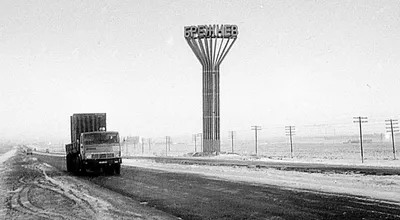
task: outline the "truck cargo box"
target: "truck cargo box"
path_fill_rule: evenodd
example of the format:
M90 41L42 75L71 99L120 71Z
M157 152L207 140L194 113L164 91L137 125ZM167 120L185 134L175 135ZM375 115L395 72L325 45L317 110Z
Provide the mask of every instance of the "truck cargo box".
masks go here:
M81 132L82 133L89 132L102 131L106 131L106 113L88 113L84 114L73 114L71 117L71 143L75 143L80 137Z

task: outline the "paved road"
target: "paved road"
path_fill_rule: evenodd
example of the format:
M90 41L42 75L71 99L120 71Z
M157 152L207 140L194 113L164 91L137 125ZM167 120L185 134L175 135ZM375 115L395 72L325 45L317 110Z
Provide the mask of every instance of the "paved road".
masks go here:
M264 168L272 168L280 170L304 172L315 173L338 173L347 174L352 173L357 174L374 175L378 176L383 175L400 175L400 169L397 167L378 166L348 165L341 165L314 163L284 162L286 161L264 161L242 160L220 159L212 159L197 157L126 157L132 159L136 159L153 160L157 162L164 163L190 164L224 166L238 166ZM47 155L52 155L61 157L65 157L65 154L57 153L51 153L35 152L36 154Z
M216 159L198 158L194 157L190 158L162 157L128 157L135 159L150 159L162 163L194 164L203 165L230 166L248 166L262 168L272 168L281 170L294 171L306 172L315 173L350 173L372 175L400 175L400 169L396 167L359 166L345 165L320 164L316 163L303 163L287 162L263 161L241 160L232 160Z
M400 219L400 207L386 202L354 196L284 188L270 185L255 185L209 178L201 175L175 173L135 167L123 167L120 176L84 176L78 177L83 181L88 181L137 201L183 219ZM46 156L38 156L39 159L53 165L61 170L65 170L64 161L59 158Z

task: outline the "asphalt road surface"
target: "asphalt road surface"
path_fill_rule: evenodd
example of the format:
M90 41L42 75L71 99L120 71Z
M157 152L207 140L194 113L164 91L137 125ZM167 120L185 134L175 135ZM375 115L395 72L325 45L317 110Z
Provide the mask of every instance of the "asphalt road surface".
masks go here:
M41 155L28 156L20 154L9 163L14 173L7 175L7 187L13 187L14 192L7 202L7 217L18 219L24 217L35 219L67 219L73 217L84 219L168 219L172 218L193 219L400 219L400 207L389 203L353 196L279 187L270 185L258 185L240 182L225 181L200 175L168 172L157 170L123 166L119 176L96 175L74 176L66 172L64 158Z
M261 168L271 168L280 170L291 171L295 171L313 173L338 173L345 174L352 173L356 174L375 175L400 175L400 169L397 167L362 166L346 165L337 165L329 164L309 163L289 162L263 161L239 160L216 159L212 159L196 157L189 158L169 157L129 157L136 159L150 159L162 163L192 164L203 165L230 166L241 166Z

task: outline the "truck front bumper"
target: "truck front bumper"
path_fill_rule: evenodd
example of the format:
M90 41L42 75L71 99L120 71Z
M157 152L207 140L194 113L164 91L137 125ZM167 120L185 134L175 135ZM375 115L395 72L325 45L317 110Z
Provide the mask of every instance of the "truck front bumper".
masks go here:
M122 158L111 158L107 159L88 159L83 161L83 164L88 168L95 168L100 167L111 166L115 164L121 164L122 162Z

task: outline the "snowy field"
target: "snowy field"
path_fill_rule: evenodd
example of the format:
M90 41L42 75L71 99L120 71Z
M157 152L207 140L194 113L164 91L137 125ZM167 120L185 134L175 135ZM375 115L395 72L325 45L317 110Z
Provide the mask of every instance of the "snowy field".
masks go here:
M314 141L310 142L293 143L293 157L298 158L309 158L332 159L332 160L339 159L361 160L360 145L359 143L345 143L337 141ZM173 143L169 148L162 142L155 142L149 147L148 143L132 145L134 144L121 144L123 152L128 155L138 155L143 154L150 155L165 156L166 148L168 149L168 155L180 155L192 152L201 152L201 147L198 142L196 148L193 143ZM363 143L364 158L368 160L390 160L394 158L392 144L389 142L375 142L371 143ZM259 142L258 147L258 155L269 157L290 157L290 144L283 142ZM254 141L247 141L245 142L237 142L234 148L234 153L242 155L251 155L255 154L255 146ZM221 142L221 152L232 152L232 149L229 143Z

